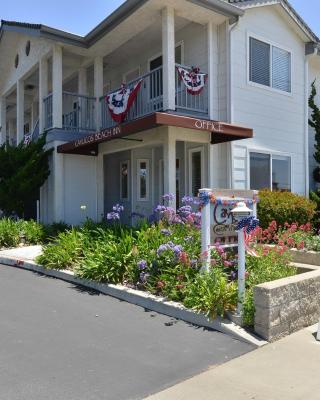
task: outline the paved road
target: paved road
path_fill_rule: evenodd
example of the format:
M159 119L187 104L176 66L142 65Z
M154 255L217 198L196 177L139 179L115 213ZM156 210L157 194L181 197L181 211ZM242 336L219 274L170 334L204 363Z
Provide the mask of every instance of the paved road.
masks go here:
M68 283L10 267L0 266L0 399L15 400L114 400L141 399L218 364L222 363L252 350L252 346L233 339L220 333L201 329L169 318L94 292L90 292Z

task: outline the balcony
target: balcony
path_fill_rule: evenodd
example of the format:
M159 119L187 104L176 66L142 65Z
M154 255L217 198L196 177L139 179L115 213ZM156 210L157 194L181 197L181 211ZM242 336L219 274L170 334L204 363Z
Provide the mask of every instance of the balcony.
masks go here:
M163 68L160 67L127 83L127 87L131 89L140 81L143 80L141 86L134 103L126 117L124 123L132 121L146 116L155 112L165 111L163 104ZM68 92L63 92L63 104L62 129L75 132L86 132L95 131L97 127L95 116L96 97L90 97ZM201 93L195 96L188 92L185 85L180 79L177 68L176 67L175 87L175 110L170 111L174 113L205 118L208 116L208 91L207 84ZM101 114L101 129L107 129L119 125L112 118L107 105L107 97L121 88L112 91L99 99ZM52 93L44 99L45 119L45 130L53 129L53 110ZM191 70L191 67L182 66L186 69Z
M155 112L165 111L163 108L163 68L160 67L128 83L127 87L131 89L142 79L142 84L134 104L128 113L124 122L130 122ZM208 116L208 94L207 85L199 95L194 96L189 93L180 78L176 68L176 82L175 97L176 113L181 114L204 117ZM113 120L107 106L107 96L117 90L113 90L105 96L100 98L100 102L102 117L102 129L108 129L118 124ZM182 67L191 71L191 67L182 66ZM177 63L176 66L181 66Z

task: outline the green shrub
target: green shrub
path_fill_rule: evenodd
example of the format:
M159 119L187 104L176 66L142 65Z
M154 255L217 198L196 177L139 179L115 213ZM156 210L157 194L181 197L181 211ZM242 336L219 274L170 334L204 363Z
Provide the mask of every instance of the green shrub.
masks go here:
M60 233L57 237L55 242L49 244L43 248L43 252L36 260L39 264L47 268L56 269L60 270L63 269L73 269L75 265L79 263L83 257L83 245L86 240L85 235L80 231L76 229L72 229L69 231Z
M258 215L261 228L266 229L272 221L276 221L278 225L284 226L287 223L295 223L302 225L312 221L315 214L316 206L314 202L307 199L305 197L299 196L289 192L272 192L268 190L261 190L259 194L260 201L258 205Z
M134 263L133 250L134 240L131 231L128 229L124 229L119 231L117 236L112 230L103 231L100 227L97 234L98 238L92 243L92 246L87 246L84 250L84 256L80 265L75 270L76 274L81 278L95 280L99 282L107 282L115 284L122 283L128 267Z
M0 247L17 247L20 241L20 234L19 225L13 220L9 218L2 218L4 219L0 219Z
M32 220L28 221L20 220L17 223L17 224L20 234L23 234L25 238L26 244L32 245L35 244L42 244L45 238L45 231L44 226Z
M254 320L255 310L253 296L253 288L257 285L264 283L273 281L287 277L293 276L297 273L297 269L290 265L290 259L289 255L278 248L264 249L264 254L259 257L248 256L246 259L246 268L248 275L246 281L246 295L244 303L244 312L243 316L245 325L250 326L254 326Z
M45 237L46 240L52 240L54 239L61 233L71 229L71 226L63 222L57 222L59 223L54 223L49 225L45 225L44 227Z
M237 285L233 282L228 282L227 276L219 267L213 267L209 272L202 274L198 274L195 279L186 289L186 293L184 301L184 305L189 308L196 310L198 312L202 312L214 319L218 315L223 317L225 311L234 309L237 303Z

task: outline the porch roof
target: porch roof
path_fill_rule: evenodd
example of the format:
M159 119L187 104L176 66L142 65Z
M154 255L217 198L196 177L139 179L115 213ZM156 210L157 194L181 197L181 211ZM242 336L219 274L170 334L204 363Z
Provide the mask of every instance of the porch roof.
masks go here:
M207 132L211 132L211 144L217 144L237 140L251 138L253 137L253 130L248 128L213 120L199 119L192 117L161 112L154 113L139 119L97 132L61 145L57 149L58 153L75 154L98 156L98 144L117 139L124 139L133 134L161 126L171 126Z

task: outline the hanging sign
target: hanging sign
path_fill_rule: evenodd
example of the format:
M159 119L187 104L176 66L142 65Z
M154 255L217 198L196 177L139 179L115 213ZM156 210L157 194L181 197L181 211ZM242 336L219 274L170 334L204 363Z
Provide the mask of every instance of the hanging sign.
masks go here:
M141 79L131 88L126 87L123 83L120 90L110 94L106 98L106 102L112 118L115 122L120 123L124 123L126 116L133 104L141 87L143 80Z
M187 89L187 92L192 95L199 95L203 90L207 81L208 75L204 73L200 73L200 69L195 67L193 67L190 71L182 67L177 67L180 79L182 80Z

